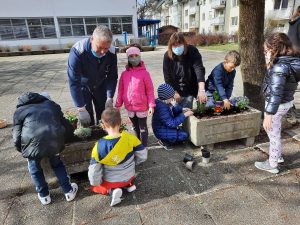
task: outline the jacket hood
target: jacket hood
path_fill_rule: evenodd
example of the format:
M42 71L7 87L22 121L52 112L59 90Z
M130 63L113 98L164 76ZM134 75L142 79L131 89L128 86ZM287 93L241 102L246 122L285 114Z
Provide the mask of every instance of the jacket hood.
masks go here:
M297 73L295 74L300 75L300 59L299 57L287 56L280 56L282 57L278 57L275 61L277 63L285 63L283 64L287 63L290 64L291 67L294 73Z
M27 93L23 93L20 97L19 95L18 100L17 108L21 106L31 104L38 103L48 100L47 98L37 93L29 92L25 92Z
M289 23L290 25L294 25L299 19L300 21L300 19L299 15L295 20L291 21L289 21Z
M129 67L128 64L125 66L126 70L129 71L134 70L135 71L146 70L146 68L144 64L144 61L141 60L140 65L136 67Z

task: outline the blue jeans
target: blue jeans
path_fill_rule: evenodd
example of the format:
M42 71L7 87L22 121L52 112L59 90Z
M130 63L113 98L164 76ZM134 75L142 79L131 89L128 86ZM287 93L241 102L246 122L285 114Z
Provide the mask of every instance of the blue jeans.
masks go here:
M40 164L41 163L41 159L28 159L28 168L33 182L36 188L36 190L40 195L41 197L45 197L49 195L49 192L48 185L45 179L44 175L43 170ZM58 154L51 157L49 157L49 161L52 168L54 172L58 179L60 185L62 189L65 194L72 190L72 185L71 187L70 179L66 171L65 167Z
M192 109L193 107L193 103L194 97L192 96L188 96L186 97L182 97L182 99L178 104L183 108L188 108Z

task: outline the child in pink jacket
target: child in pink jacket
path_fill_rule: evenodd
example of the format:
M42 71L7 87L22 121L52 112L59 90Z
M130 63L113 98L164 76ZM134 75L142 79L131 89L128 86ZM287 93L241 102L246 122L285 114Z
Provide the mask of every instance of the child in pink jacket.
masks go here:
M121 75L118 86L118 93L116 103L117 108L121 107L123 103L125 107L128 112L128 115L133 125L133 128L136 135L141 141L144 146L147 147L148 136L147 119L147 115L152 115L154 111L155 104L154 89L152 81L149 73L146 69L142 60L141 62L141 53L139 48L135 47L129 47L126 52L128 59L128 65L126 65L126 69Z

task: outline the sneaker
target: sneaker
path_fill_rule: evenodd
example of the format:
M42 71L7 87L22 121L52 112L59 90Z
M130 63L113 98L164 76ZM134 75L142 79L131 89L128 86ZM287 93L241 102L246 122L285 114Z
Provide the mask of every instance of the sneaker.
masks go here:
M71 183L72 189L69 193L65 194L65 197L67 201L72 201L76 196L78 189L78 185L75 183Z
M127 187L127 192L131 193L132 192L136 190L136 186L134 185L130 185L132 186Z
M172 146L169 144L160 140L159 139L158 144L161 146L166 150L169 151L173 150Z
M122 190L121 188L118 188L114 189L111 193L111 201L110 206L114 206L120 203L122 199L121 200L122 194Z
M49 195L45 197L41 197L39 193L38 192L38 197L42 204L43 205L47 205L51 203L51 198L49 193Z
M280 163L284 163L284 158L281 156L279 157L277 162Z
M255 167L261 170L264 170L269 172L272 173L276 174L280 172L279 171L277 167L271 167L269 163L269 160L265 160L267 161L259 162L255 162Z

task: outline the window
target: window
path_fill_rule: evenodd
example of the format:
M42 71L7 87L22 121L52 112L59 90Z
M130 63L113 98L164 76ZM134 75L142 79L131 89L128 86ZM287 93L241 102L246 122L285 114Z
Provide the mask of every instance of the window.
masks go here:
M84 36L86 35L83 20L83 18L58 18L58 21L60 29L61 35L62 37L69 36Z
M206 0L203 0L203 4L205 7L206 3Z
M286 9L288 6L288 0L282 0L281 8L284 9Z
M232 7L237 7L239 4L239 0L232 0Z
M202 13L202 20L205 21L205 13Z
M187 28L188 30L188 23L186 23L184 25L186 30Z
M231 25L234 26L238 25L238 17L231 17Z
M282 9L286 9L288 6L288 0L275 0L274 3L274 9L277 10Z
M56 38L56 32L54 22L54 18L12 18L10 19L0 19L0 39L3 40L20 39L24 39L49 38Z
M188 16L188 10L185 10L185 16Z
M106 26L110 28L113 34L121 34L125 31L130 34L134 33L133 32L132 25L132 17L130 16L124 16L122 17L88 17L80 18L82 17L66 18L58 18L59 27L60 27L61 36L82 36L91 35L96 27L98 25L102 25Z

